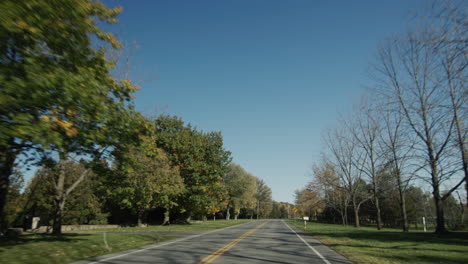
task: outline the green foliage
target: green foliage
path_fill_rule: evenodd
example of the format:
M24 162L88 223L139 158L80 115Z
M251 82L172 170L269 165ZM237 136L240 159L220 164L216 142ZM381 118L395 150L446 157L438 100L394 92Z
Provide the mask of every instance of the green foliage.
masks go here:
M270 217L270 218L279 219L287 219L288 217L288 208L294 208L294 205L280 202L273 201L271 214Z
M0 122L7 125L0 126L0 145L8 144L10 138L16 138L23 143L38 144L45 148L54 147L65 150L88 148L106 138L105 129L111 113L122 112L122 103L131 99L130 94L137 89L126 80L116 80L108 74L114 64L105 58L105 44L117 49L121 46L112 35L104 32L96 26L97 22L115 22L115 16L120 12L120 8L109 9L99 2L86 0L34 1L11 1L7 0L0 3L1 14L0 19L0 81L1 85L0 102ZM101 48L94 48L91 44L91 37L101 39Z
M43 160L31 156L34 161L47 161L47 165L54 165L49 162L60 156L61 161L66 161L68 153L97 158L107 150L126 139L132 133L139 133L127 125L128 105L134 92L139 88L126 79L117 80L109 73L116 63L105 58L109 50L121 48L120 44L112 34L104 32L97 25L101 23L115 23L121 8L110 9L98 1L88 0L68 0L46 1L38 0L18 1L6 0L0 2L0 81L0 180L0 227L3 227L3 210L11 172L17 155L34 153L42 155Z
M257 188L256 196L257 200L258 212L259 217L263 218L268 217L271 213L273 205L272 204L272 197L271 190L262 179L258 178L256 178L256 184Z
M17 226L22 224L21 220L21 216L22 216L25 199L24 195L22 195L21 191L24 185L24 179L22 174L17 170L15 170L10 180L10 184L7 198L7 203L5 208L6 220L8 226L16 225Z
M184 180L186 188L178 203L180 212L203 214L211 214L221 210L221 203L225 198L225 191L222 182L222 178L227 171L227 166L230 161L230 152L223 149L223 140L220 132L213 132L205 133L194 128L190 124L186 125L180 118L165 115L161 115L155 121L156 133L155 137L156 145L166 151L170 160L175 166L179 167L180 174Z
M103 201L96 192L98 183L95 173L90 173L76 189L68 195L63 214L63 224L94 224L96 223L103 224L107 223L107 214L102 212L103 206ZM46 225L50 223L54 210L54 204L55 188L54 184L56 173L53 169L43 168L37 172L28 185L25 191L25 214L32 216L41 216L41 224ZM74 182L81 172L85 170L82 164L71 162L66 162L64 168L68 176L64 184L65 188L69 187Z
M123 208L131 209L136 213L141 213L156 207L162 207L166 209L170 209L177 205L176 199L179 194L184 191L184 184L177 167L172 166L164 150L156 146L154 136L146 136L141 138L140 146L131 145L121 148L116 151L117 163L106 183L107 195Z
M233 208L235 214L238 215L240 212L241 208L251 209L255 208L256 200L256 178L250 174L246 172L243 168L236 164L231 163L229 166L229 171L224 177L223 181L227 191L228 197L228 209Z

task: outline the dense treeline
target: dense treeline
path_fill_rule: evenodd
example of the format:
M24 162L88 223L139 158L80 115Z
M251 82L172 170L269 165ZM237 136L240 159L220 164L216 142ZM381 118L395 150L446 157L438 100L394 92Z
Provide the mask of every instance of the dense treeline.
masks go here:
M358 228L361 223L374 224L379 230L384 226L400 227L407 232L410 224L421 222L422 217L434 224L437 233L447 232L446 226L452 229L466 226L466 205L463 201L468 192L468 182L467 141L468 95L466 87L467 69L467 25L466 6L460 1L437 1L427 16L419 17L418 26L404 34L389 39L379 46L376 62L374 66L372 88L363 97L361 102L352 114L344 118L334 127L324 132L325 149L321 160L313 166L313 179L304 190L298 191L296 200L304 210L312 212L321 220L345 224L352 223Z
M104 223L133 224L187 222L192 218L204 219L209 216L262 218L267 217L286 217L285 208L291 206L271 201L271 189L261 180L248 173L237 165L231 164L231 153L224 149L222 135L218 132L204 132L174 116L162 115L156 118L149 118L134 110L133 102L134 94L139 88L126 78L118 78L116 66L120 65L115 55L122 46L114 36L98 27L106 23L116 23L121 7L110 9L98 1L84 0L44 1L40 0L18 1L5 0L0 2L0 139L0 234L9 226L28 226L34 217L40 217L42 225L52 226L53 234L60 234L62 224L99 224ZM22 192L24 184L21 172L31 167L39 169Z

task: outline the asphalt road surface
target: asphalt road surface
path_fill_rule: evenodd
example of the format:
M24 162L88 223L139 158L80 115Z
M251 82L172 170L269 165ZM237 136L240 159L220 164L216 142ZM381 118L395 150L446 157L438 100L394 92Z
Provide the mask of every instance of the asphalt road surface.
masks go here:
M263 220L206 232L162 243L100 257L84 261L76 262L76 264L85 264L97 263L101 264L148 263L189 263L200 264L204 263L223 264L233 263L237 264L244 263L279 263L336 264L351 263L343 257L311 237L294 228L281 220Z

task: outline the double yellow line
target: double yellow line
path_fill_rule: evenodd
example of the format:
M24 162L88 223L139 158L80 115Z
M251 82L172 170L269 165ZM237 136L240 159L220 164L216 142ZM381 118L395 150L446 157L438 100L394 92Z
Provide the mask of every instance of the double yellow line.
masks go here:
M219 257L227 251L233 247L242 240L258 230L259 229L267 224L269 222L265 222L245 233L241 236L239 238L235 239L228 244L206 257L196 264L200 264L205 263L207 264L210 263Z

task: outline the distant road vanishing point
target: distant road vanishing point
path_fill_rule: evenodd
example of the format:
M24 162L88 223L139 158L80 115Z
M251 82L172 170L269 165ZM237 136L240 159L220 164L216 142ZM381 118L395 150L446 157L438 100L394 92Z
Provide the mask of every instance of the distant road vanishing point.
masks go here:
M143 264L156 263L191 263L198 264L209 263L226 264L231 263L235 264L246 263L273 263L342 264L351 262L310 236L303 233L281 220L262 220L211 231L166 242L117 253L74 263L78 264L110 264L139 263Z

